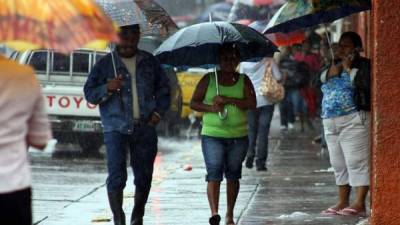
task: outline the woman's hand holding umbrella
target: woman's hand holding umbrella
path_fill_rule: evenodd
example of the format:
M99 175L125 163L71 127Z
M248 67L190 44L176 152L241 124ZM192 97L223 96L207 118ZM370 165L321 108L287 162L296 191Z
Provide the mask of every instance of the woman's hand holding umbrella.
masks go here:
M212 111L215 112L222 112L224 111L224 107L226 103L223 96L218 95L216 96L215 96L213 100Z

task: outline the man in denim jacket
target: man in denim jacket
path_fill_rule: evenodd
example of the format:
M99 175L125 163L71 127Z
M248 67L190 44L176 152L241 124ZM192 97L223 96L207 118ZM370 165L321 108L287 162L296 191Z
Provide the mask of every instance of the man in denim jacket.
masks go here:
M115 50L97 62L90 74L84 87L85 96L88 102L99 105L104 135L104 140L107 150L107 163L108 169L107 188L109 201L114 219L114 225L125 225L125 216L122 208L123 192L127 180L126 161L127 149L129 149L131 166L134 174L135 194L135 203L131 218L131 225L142 225L145 207L151 186L154 161L157 153L157 136L155 127L169 107L170 103L170 94L169 81L159 63L154 56L137 48L140 36L140 30L139 25L122 26L119 33L120 41Z

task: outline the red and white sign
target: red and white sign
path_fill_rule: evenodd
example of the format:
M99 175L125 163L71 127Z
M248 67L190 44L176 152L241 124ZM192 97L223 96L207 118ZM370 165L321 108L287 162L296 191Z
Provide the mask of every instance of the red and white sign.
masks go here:
M99 113L98 106L89 103L85 100L82 87L74 86L75 87L65 86L54 86L48 85L42 89L46 104L48 114L62 116L60 115L81 117L83 116L96 117L100 117Z

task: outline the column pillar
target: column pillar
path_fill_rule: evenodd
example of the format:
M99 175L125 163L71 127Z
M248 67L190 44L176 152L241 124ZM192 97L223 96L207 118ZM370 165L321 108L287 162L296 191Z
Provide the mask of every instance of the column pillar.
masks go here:
M400 220L400 115L400 13L400 5L398 1L389 1L373 0L373 5L371 26L373 36L370 44L372 52L372 66L373 70L372 75L372 100L373 104L372 121L372 164L371 185L372 209L371 224L376 225L398 225Z

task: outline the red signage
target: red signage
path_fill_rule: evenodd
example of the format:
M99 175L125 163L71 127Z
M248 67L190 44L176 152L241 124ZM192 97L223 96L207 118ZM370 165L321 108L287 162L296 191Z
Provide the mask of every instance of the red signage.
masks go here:
M50 96L46 96L48 105L49 108L57 107L66 109L68 108L77 109L87 108L85 109L96 109L97 105L90 104L90 103L85 100L83 96L60 96L52 95L54 96L48 95Z

